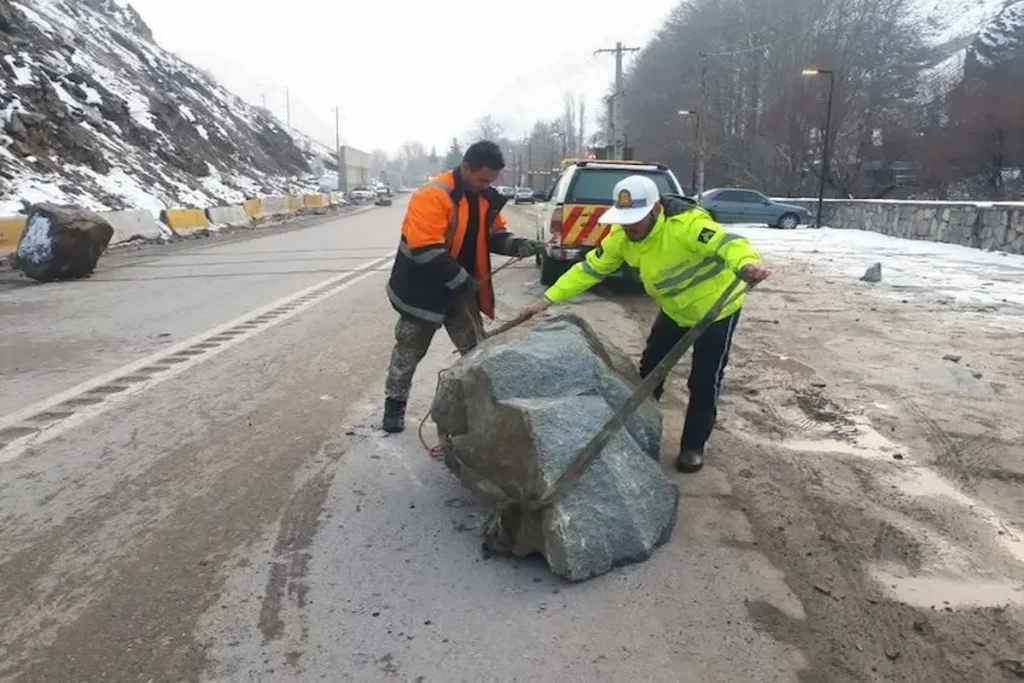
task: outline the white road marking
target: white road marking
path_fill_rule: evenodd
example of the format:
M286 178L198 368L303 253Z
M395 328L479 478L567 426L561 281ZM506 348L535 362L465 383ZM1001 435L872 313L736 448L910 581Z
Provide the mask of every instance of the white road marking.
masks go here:
M238 344L268 329L305 311L332 296L380 272L376 267L391 263L393 256L389 255L361 264L352 270L326 279L310 287L280 299L157 352L71 388L0 419L0 431L25 424L34 418L38 419L62 404L100 387L122 380L130 387L105 397L98 404L76 408L71 416L57 420L35 432L14 440L0 450L0 464L10 461L22 454L28 448L40 445L122 403L128 398L177 375ZM171 356L177 355L239 326L253 325L229 339L216 340L200 354L155 372L151 378L139 381L125 380L130 376ZM304 299L301 303L287 311L276 313L264 321L252 322L256 318L267 316L274 310ZM370 271L353 276L360 271Z

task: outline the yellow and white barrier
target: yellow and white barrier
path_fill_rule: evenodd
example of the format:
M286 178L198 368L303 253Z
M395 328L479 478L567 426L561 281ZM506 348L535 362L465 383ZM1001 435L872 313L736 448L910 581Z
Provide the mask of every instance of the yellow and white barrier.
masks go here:
M265 216L275 216L288 213L288 207L287 198L283 196L271 196L265 197L260 200L262 206L263 212Z
M162 212L162 221L176 232L183 233L194 232L210 228L211 224L207 217L205 210L201 209L168 209Z
M146 210L127 210L125 211L105 212L99 214L110 224L114 231L110 244L112 245L130 241L137 238L153 240L168 236L172 233L166 227L162 227L150 211Z
M251 225L252 220L242 205L230 205L228 206L212 207L206 210L206 214L211 224L219 226L230 226L234 227Z
M328 195L320 194L306 194L303 198L304 209L321 209L329 206L329 199Z
M243 207L244 210L251 220L259 220L263 218L265 214L263 204L263 200L259 199L250 199L244 202Z
M5 254L15 251L22 234L25 230L27 217L10 217L8 218L0 218L0 254Z

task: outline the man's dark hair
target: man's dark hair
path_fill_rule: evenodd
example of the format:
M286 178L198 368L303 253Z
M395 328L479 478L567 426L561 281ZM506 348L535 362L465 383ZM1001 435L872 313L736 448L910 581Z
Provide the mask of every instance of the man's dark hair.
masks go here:
M469 146L464 155L463 162L467 163L471 170L476 171L482 168L486 168L499 171L505 167L505 163L503 155L499 147L496 143L484 140L476 142Z

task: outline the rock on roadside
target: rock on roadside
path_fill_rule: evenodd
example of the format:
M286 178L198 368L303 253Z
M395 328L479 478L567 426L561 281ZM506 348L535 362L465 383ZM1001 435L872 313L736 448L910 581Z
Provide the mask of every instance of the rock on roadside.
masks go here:
M442 374L432 409L448 467L470 488L495 506L486 539L489 548L521 556L542 553L554 573L574 581L595 577L623 564L645 560L668 539L675 524L679 490L665 476L658 461L662 430L660 410L648 400L568 491L544 510L530 510L514 501L539 499L630 394L639 380L632 362L619 350L603 343L585 321L573 315L563 315L530 328L521 327L485 342Z
M109 244L114 232L112 226L97 213L48 204L41 204L31 207L26 226L15 252L15 263L30 278L45 282L83 277L92 273L100 257Z
M877 283L882 281L882 264L878 262L866 270L867 271L859 280L870 283Z

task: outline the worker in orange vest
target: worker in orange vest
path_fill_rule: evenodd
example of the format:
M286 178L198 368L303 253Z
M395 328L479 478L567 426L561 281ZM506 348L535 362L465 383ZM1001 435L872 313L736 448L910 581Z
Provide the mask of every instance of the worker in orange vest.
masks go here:
M399 315L395 330L396 339L387 376L383 427L389 434L403 431L406 406L415 370L427 351L437 330L443 325L460 353L465 354L479 342L482 331L481 313L493 320L495 301L491 278L490 253L523 257L533 256L543 247L540 243L511 235L501 211L507 200L492 188L505 164L500 148L491 141L479 141L468 148L460 165L435 177L411 196L404 219L400 242L387 288L388 297Z

